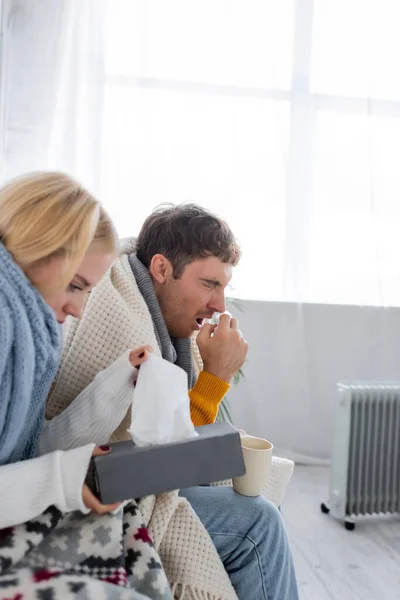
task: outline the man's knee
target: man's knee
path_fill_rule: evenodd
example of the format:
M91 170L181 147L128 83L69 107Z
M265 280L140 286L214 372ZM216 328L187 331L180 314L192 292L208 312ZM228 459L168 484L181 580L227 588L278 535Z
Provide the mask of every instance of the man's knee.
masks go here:
M242 496L234 492L232 488L201 487L181 491L181 494L187 498L200 518L206 525L209 532L231 532L245 537L250 530L259 538L270 537L277 538L284 534L284 528L280 512L272 503L262 496L254 497Z
M277 507L263 496L259 496L251 499L253 502L252 508L256 513L259 519L269 523L275 524L279 524L282 522L281 515Z
M248 498L247 510L251 513L253 523L252 527L256 528L260 531L264 531L266 535L275 537L282 535L284 531L284 527L281 515L279 511L274 504L273 504L263 496L259 496L254 498Z
M286 552L288 545L285 527L280 513L276 506L263 496L249 497L242 496L227 488L219 497L219 501L216 508L224 517L220 520L225 521L221 529L243 540L247 539L256 548L267 556L270 563L274 563L272 558Z

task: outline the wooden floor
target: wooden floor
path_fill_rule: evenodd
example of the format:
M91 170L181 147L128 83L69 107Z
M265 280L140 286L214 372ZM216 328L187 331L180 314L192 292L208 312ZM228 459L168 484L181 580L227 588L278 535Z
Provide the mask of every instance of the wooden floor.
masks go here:
M356 520L356 528L353 532L345 530L343 524L320 512L320 502L327 500L329 472L327 468L296 466L293 478L288 488L282 510L293 552L300 591L300 600L400 600L400 517L367 518Z

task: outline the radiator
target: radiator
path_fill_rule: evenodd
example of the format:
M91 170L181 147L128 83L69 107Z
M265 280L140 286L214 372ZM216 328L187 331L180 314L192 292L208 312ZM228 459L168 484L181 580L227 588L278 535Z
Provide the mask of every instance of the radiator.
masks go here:
M335 518L344 520L347 529L354 529L353 516L357 516L400 512L400 382L391 384L338 384L338 399L335 411L334 438L330 478L329 503L320 505L323 512L330 512Z

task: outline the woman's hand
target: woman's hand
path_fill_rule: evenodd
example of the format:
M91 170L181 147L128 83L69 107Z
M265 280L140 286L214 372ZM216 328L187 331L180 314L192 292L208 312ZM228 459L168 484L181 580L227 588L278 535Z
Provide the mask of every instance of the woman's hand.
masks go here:
M115 510L120 506L120 502L112 504L105 505L100 502L92 492L86 484L83 484L82 496L85 506L93 512L99 515L105 514L111 512ZM107 446L98 446L93 450L92 456L98 456L105 455L109 453L111 449Z
M130 362L133 367L139 368L141 364L147 360L149 354L153 351L152 347L148 345L144 345L137 349L130 352L129 358Z
M82 496L85 506L93 512L100 515L114 511L119 507L121 503L116 503L107 505L103 505L85 483L82 490ZM144 345L135 350L131 351L129 356L129 360L132 366L138 369L142 363L143 363L147 360L148 356L152 351L152 347L148 345ZM107 446L99 446L94 449L92 456L101 456L109 453L111 449ZM136 381L134 383L135 386Z

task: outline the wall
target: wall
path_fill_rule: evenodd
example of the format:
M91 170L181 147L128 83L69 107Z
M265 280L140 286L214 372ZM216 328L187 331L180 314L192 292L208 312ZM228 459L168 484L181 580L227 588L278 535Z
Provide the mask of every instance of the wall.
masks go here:
M341 381L400 380L400 308L389 308L241 301L244 313L236 313L240 320L240 327L250 344L244 380L229 392L234 423L255 435L268 437L274 444L279 453L302 462L323 462L329 459L331 446L333 413L335 398L336 382Z

